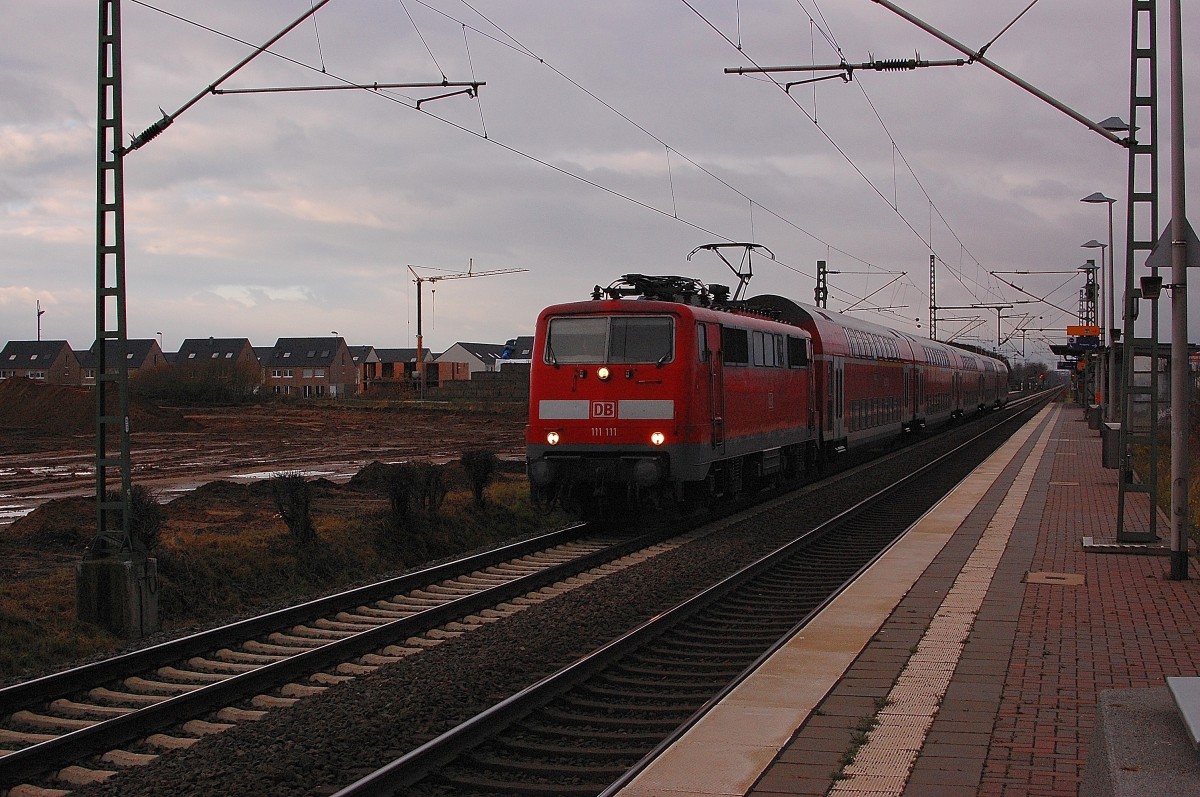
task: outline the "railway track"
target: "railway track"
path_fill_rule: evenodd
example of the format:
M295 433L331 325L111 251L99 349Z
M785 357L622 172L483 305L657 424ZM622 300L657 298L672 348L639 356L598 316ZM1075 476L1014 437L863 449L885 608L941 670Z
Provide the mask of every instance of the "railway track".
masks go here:
M354 590L0 690L0 793L8 796L66 794L73 788L110 777L117 769L149 763L161 752L190 746L204 736L263 718L264 714L481 627L562 592L678 546L684 538L663 541L668 532L658 530L637 537L601 530L590 533L582 525Z
M29 691L23 695L13 688L0 691L0 718L9 717L23 710L36 714L57 715L65 707L68 720L75 708L66 704L86 702L78 698L96 689L119 691L114 685L120 685L126 694L140 694L144 688L125 688L124 680L130 676L150 681L175 681L170 669L187 670L192 659L220 660L215 654L247 640L263 644L278 644L286 640L270 638L273 633L303 639L299 652L278 661L266 662L255 670L263 680L257 683L245 673L227 674L210 684L187 684L187 691L173 696L155 695L157 702L141 711L125 713L101 723L87 717L93 724L34 744L12 745L21 749L0 758L0 797L4 796L4 788L15 785L10 797L32 794L61 794L90 779L107 777L107 773L143 761L176 743L173 739L190 739L189 746L202 735L225 729L240 721L251 732L262 712L275 705L285 705L305 694L311 694L341 680L355 677L383 664L404 659L414 651L438 644L435 638L449 639L491 624L487 638L511 623L496 624L492 622L523 606L583 583L585 579L572 578L549 590L534 580L489 586L475 597L481 601L476 605L465 599L448 607L425 607L412 617L392 620L368 629L361 628L380 619L369 611L359 615L358 608L379 600L390 601L403 591L397 581L362 589L218 630L228 632L224 639L211 638L201 646L198 637L178 641L165 657L154 658L148 651L63 674L67 680L52 682L46 679L21 686ZM732 650L732 639L751 636L751 628L729 624L749 610L742 606L704 616L705 625L696 633L681 631L673 646L615 675L609 674L573 701L598 708L627 730L614 732L592 722L572 734L564 729L563 720L578 708L551 709L560 713L537 716L515 741L496 740L496 748L480 748L478 755L508 772L501 778L517 784L515 793L523 793L521 783L545 777L538 771L573 767L582 771L597 767L611 783L613 773L635 769L640 755L672 736L669 727L682 728L705 702L704 696L720 691L720 685L736 678L758 654ZM446 733L450 747L442 747L438 767L447 764L463 751L452 748L466 738L476 744L492 735L498 725L510 725L549 704L545 691L538 697L523 698L529 679L507 691L494 685L488 687L488 694L517 694L481 718L463 724L464 731ZM552 534L529 543L533 548L510 547L494 554L495 561L475 557L468 567L478 570L496 566L502 558L522 559L534 548L550 548L582 533L575 530L559 538ZM773 621L759 620L761 627L753 630L758 651L783 629L784 634L804 607L789 606ZM462 762L457 762L436 777L445 777L440 793L469 794L472 769L468 766L455 775ZM411 575L411 587L422 587L463 574L465 563L453 563ZM597 562L610 561L655 541L648 537L627 541L626 548L612 548L589 555ZM399 740L387 741L387 750L415 750L404 758L429 756L424 743L433 733L410 743ZM590 560L576 560L573 564L555 565L566 569L540 574L546 583L595 566ZM347 623L352 628L327 628L334 640L314 645L310 634L297 628L319 626L327 623ZM672 687L665 711L651 705L649 682L660 681ZM593 676L608 665L604 661L608 649L583 657L582 669L570 668ZM689 654L698 651L705 637L718 637L728 649L715 656L700 652L698 658ZM597 766L563 739L586 739L602 761ZM184 763L195 755L195 751L161 761L165 764L179 760L170 770L178 777L189 765ZM527 748L548 747L558 756L541 765ZM680 671L673 674L660 669L678 658L691 662ZM342 761L335 771L359 774L370 769ZM221 793L225 789L201 778L198 793ZM351 729L345 738L353 738L355 746L366 745L367 740ZM315 728L323 729L327 720L324 714L328 699L322 705ZM572 687L567 681L556 681L552 697ZM638 556L649 556L682 542L677 540ZM242 732L231 743L241 752L247 734ZM546 787L550 793L576 793L555 784ZM424 791L433 780L414 787L413 794L439 792ZM532 762L528 771L513 770L514 763ZM15 727L24 732L42 732L26 723ZM258 789L244 785L230 788L247 794ZM433 629L435 633L424 635L424 643L415 641L421 630ZM304 761L316 760L321 754L303 752ZM355 622L353 615L372 617L371 623ZM835 547L833 561L844 558L845 551ZM645 641L649 637L633 632L628 639ZM394 793L395 789L380 785L381 791L360 793ZM648 706L646 717L628 713ZM460 646L440 647L436 657ZM245 652L266 656L282 654L252 650ZM683 617L685 609L668 613L674 618ZM822 590L827 595L838 588L827 584ZM517 597L505 597L499 590L507 588ZM499 788L493 784L482 789L488 793L506 793L487 789ZM451 712L455 718L469 716L470 712ZM448 585L430 592L459 590ZM914 449L907 449L900 456L909 459ZM276 720L271 720L272 734L278 733ZM116 709L136 707L118 702ZM562 738L546 735L546 730L557 732ZM459 777L466 778L457 785L447 786ZM831 563L818 567L819 571L831 569ZM193 733L189 733L182 727L190 722ZM59 792L36 791L46 786ZM155 743L167 741L168 746L154 747ZM120 780L123 794L128 779ZM485 772L483 777L494 778L496 773ZM800 556L812 558L818 555L810 552ZM339 787L352 778L334 782ZM435 733L452 724L457 718L439 728ZM426 664L425 672L432 671L433 664ZM493 654L502 657L506 655L501 649ZM401 688L414 688L411 681ZM40 691L40 701L31 698ZM0 740L0 749L10 747ZM325 764L325 775L333 771ZM946 487L958 481L956 475ZM64 700L57 708L50 704ZM147 654L147 659L131 658ZM129 794L140 794L135 787ZM418 666L426 657L416 659ZM493 655L490 647L484 655ZM134 782L142 779L134 773ZM964 465L964 472L974 465ZM554 666L539 671L550 672ZM338 617L341 612L352 616ZM695 677L701 671L705 678ZM861 483L861 478L848 477ZM659 633L646 631L646 636ZM326 619L318 624L318 616Z
M578 797L613 794L661 749L666 747L791 636L997 446L1009 432L993 428L875 493L867 499L701 593L550 676L517 693L338 792L336 797L454 795L570 795Z

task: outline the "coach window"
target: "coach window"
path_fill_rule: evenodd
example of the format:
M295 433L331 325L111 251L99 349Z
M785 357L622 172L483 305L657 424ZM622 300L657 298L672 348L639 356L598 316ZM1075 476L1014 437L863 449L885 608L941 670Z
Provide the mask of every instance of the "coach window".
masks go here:
M787 364L789 368L799 368L806 367L809 363L807 344L806 339L791 336L787 336Z

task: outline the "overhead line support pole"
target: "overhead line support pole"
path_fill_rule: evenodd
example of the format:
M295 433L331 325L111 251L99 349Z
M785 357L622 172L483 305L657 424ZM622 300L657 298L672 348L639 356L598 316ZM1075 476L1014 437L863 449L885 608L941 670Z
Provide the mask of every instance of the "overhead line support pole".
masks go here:
M1172 433L1171 450L1171 580L1188 579L1189 515L1189 461L1188 438L1190 426L1189 409L1192 379L1189 371L1187 281L1188 244L1185 193L1185 161L1182 45L1180 0L1170 0L1169 9L1170 20L1171 70L1170 90L1171 112L1172 219L1171 224L1172 309L1171 379Z

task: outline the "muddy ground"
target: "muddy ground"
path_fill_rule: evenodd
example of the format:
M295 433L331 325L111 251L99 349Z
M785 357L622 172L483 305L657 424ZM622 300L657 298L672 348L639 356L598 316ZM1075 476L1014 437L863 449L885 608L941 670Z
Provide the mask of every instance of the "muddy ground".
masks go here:
M150 488L164 501L172 502L171 522L206 524L248 522L274 512L263 481L275 472L300 472L335 485L344 484L370 462L454 461L468 448L490 449L514 468L523 461L525 405L456 406L427 404L273 404L219 408L160 408L138 402L132 409L131 458L134 483ZM6 382L0 384L0 581L36 576L78 560L94 526L95 402L91 391ZM213 481L221 484L193 492Z

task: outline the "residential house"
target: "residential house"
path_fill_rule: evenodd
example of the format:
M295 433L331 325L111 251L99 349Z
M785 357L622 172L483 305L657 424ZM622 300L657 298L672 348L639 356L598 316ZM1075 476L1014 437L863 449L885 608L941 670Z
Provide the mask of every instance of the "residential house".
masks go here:
M531 364L534 336L520 336L506 341L497 364L497 371L509 365L524 364Z
M67 341L9 341L0 352L0 379L23 377L52 384L71 385L77 386L81 384L81 369L79 360Z
M376 348L375 351L379 359L378 372L378 378L382 380L395 381L406 381L410 382L415 379L415 375L417 368L417 348ZM422 349L423 360L427 365L432 359L432 353L427 349Z
M357 367L360 381L359 392L366 392L374 381L381 378L382 368L381 359L373 346L349 346L353 361Z
M169 366L169 362L159 345L157 339L128 339L125 359L129 375L134 376L138 371ZM76 352L82 371L82 386L94 386L96 381L96 373L99 366L98 348L95 342L87 352ZM109 373L116 373L119 356L117 351L118 341L106 338L104 349L106 368Z
M172 357L172 365L183 378L226 383L254 393L262 382L262 367L255 349L247 338L209 338L185 339L179 349Z
M496 370L496 365L504 351L505 346L496 344L458 342L433 360L437 363L466 363L470 374L482 371L490 372Z
M400 349L379 348L374 350L380 360L377 366L378 378L373 381L370 388L373 393L384 395L404 394L419 389L417 353L416 348ZM470 375L464 363L436 363L430 350L422 348L422 367L425 387L437 387L449 381L470 379Z
M279 338L264 362L266 388L276 394L297 396L305 398L350 396L359 390L360 378L358 368L344 339L340 337Z

